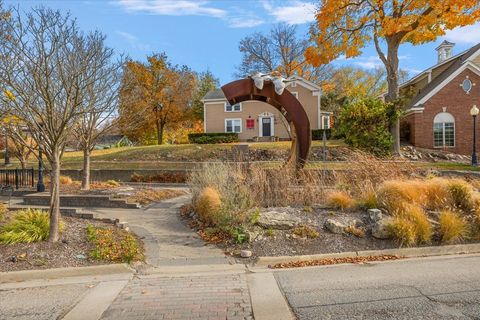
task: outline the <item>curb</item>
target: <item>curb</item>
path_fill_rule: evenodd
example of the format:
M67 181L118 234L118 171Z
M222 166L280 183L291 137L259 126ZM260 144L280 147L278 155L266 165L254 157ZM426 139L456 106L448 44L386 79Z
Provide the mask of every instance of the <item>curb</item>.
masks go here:
M359 251L335 253L319 254L310 255L288 256L266 257L259 257L253 267L267 267L274 264L298 261L303 261L318 260L332 258L367 256L394 255L409 258L435 256L447 255L480 253L480 243L471 244L451 245L423 247L374 250Z
M108 265L104 265L79 267L56 268L40 270L29 270L6 272L0 272L0 284L24 282L34 280L51 280L72 277L93 276L97 276L117 274L133 274L134 270L130 268L127 264L112 264Z

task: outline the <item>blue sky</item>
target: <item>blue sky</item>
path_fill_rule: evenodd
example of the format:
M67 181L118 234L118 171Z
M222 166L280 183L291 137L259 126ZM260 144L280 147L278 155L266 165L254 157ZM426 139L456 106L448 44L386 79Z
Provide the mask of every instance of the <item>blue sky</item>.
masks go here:
M236 67L240 64L241 56L238 50L238 43L244 37L256 31L266 32L276 23L283 22L297 25L300 33L307 34L308 24L312 22L316 1L301 0L115 0L5 0L6 5L20 6L23 11L35 6L42 5L66 11L70 11L84 30L98 29L107 35L108 45L136 60L144 60L147 55L153 52L166 52L173 63L187 65L197 71L209 70L217 76L222 84L231 81ZM480 42L480 24L456 29L435 42L415 47L407 44L403 45L399 53L400 67L409 71L412 75L436 63L436 55L434 48L444 39L457 43L453 53L458 53ZM336 64L348 64L369 69L381 65L373 47L367 47L361 57L347 60L340 59Z

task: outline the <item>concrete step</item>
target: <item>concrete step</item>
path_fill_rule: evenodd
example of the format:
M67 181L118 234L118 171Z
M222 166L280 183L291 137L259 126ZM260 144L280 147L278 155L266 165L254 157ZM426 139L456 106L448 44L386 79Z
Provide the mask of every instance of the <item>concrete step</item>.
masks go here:
M107 195L60 195L60 205L63 207L92 207L115 208L123 208L130 209L141 208L137 203L129 203L124 199L117 199L111 198ZM50 202L50 195L47 193L37 193L33 194L30 194L23 196L23 203L21 204L32 206L48 206Z

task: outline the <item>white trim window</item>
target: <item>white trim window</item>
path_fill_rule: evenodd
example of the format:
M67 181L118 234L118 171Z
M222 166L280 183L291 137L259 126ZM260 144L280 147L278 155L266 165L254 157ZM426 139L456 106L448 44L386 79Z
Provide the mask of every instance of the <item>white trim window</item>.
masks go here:
M242 131L242 119L238 118L239 119L225 119L225 132L228 133L241 133Z
M227 102L225 104L224 111L227 112L241 112L242 110L242 105L243 104L239 103L232 105Z
M434 119L433 129L434 147L436 148L451 147L455 147L455 123L454 116L447 112L443 112L436 115Z
M322 116L322 129L330 129L330 116Z

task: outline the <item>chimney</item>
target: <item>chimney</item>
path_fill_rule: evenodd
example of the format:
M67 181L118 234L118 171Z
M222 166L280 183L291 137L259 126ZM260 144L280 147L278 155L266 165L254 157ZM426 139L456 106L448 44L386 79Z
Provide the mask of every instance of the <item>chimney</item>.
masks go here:
M453 48L455 45L455 43L447 42L449 41L444 40L435 50L437 51L438 57L438 62L436 63L440 63L452 57L453 55Z

